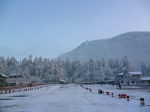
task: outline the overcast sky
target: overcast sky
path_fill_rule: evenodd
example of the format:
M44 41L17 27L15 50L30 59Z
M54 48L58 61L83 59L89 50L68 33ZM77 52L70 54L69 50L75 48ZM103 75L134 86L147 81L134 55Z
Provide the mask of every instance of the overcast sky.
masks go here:
M40 56L52 59L57 57L62 54L70 51L74 49L82 43L88 40L90 41L93 40L111 38L122 33L133 31L150 31L150 0L0 0L0 56L7 58L12 56L19 60L29 56L31 53L33 57Z

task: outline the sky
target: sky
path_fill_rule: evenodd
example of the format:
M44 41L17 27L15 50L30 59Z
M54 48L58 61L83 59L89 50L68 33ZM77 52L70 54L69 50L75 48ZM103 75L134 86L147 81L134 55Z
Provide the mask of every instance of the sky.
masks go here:
M14 57L18 60L22 60L23 58L27 58L31 54L33 58L41 56L44 58L50 58L48 59L56 58L60 55L64 53L69 52L77 47L84 42L89 41L100 39L104 39L111 38L120 34L133 31L150 31L150 0L0 0L0 55L6 59L8 57Z

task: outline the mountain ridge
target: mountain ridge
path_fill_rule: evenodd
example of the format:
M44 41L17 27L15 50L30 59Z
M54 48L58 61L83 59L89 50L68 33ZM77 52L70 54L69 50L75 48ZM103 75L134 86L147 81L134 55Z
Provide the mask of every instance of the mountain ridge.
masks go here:
M75 59L73 58L75 57L81 61L82 62L88 61L89 59L100 60L103 58L108 61L108 60L112 58L115 59L119 59L119 60L126 55L127 55L130 62L132 66L139 69L140 68L140 64L143 62L150 65L150 32L128 32L116 36L112 38L95 40L91 41L84 42L76 48L69 52L63 54L59 56L60 58L65 59L68 57L71 60Z

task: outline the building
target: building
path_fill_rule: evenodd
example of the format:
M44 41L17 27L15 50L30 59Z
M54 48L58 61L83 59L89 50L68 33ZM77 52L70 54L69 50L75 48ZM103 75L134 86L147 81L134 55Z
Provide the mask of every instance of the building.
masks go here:
M150 77L141 77L141 84L144 85L150 85Z
M6 78L8 78L8 76L1 73L0 74L0 87L5 87L6 85Z
M60 83L62 84L66 84L68 83L64 80L60 80Z
M6 78L6 82L8 86L22 85L31 83L31 80L29 79L24 78L20 77L14 77L16 78L8 77L10 78Z
M130 82L129 86L130 85L134 86L137 85L142 86L147 85L145 86L150 85L150 77L142 77L142 73L140 72L129 72ZM128 85L126 82L125 75L123 73L119 73L117 76L117 81L120 82L121 85Z
M20 75L14 74L10 74L9 78L6 78L6 82L8 86L22 85L26 85L32 83L32 84L36 84L40 83L40 79L36 77L31 77L29 78L23 77Z

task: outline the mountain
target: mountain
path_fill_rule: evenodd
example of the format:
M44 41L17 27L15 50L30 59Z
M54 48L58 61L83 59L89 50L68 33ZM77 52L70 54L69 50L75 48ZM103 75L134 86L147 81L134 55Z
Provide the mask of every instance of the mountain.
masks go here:
M81 61L82 62L84 62L90 59L100 60L103 58L107 61L112 58L115 59L119 59L119 60L123 57L127 55L128 57L128 59L131 65L136 68L140 68L141 63L143 62L149 66L150 64L150 32L129 32L127 33L121 34L112 38L107 39L103 39L91 41L84 42L79 46L75 49L70 52L66 53L63 54L59 56L60 58L65 59L68 57L71 60L75 59L73 58L75 57Z

